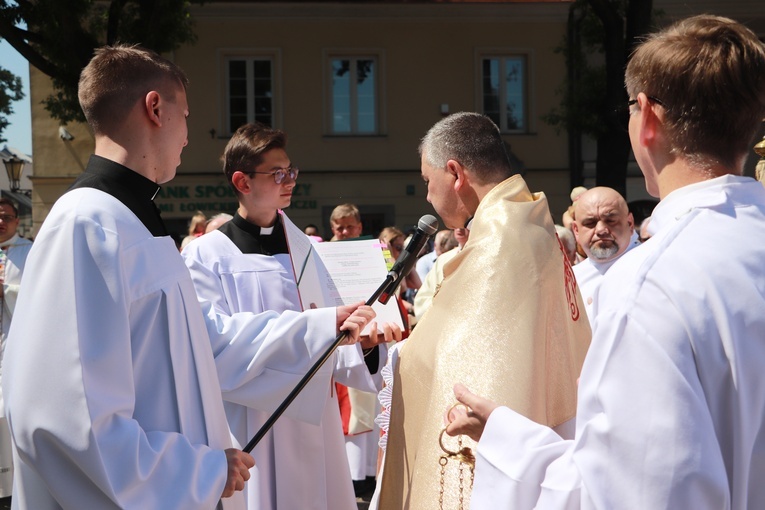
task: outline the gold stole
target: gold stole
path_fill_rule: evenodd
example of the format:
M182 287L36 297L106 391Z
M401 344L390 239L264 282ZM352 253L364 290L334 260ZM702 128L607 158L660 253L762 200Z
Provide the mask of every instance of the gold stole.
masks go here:
M444 267L445 278L430 307L402 348L394 376L392 409L380 500L381 510L419 510L438 509L441 489L439 436L445 410L456 402L451 388L460 381L473 392L507 406L539 423L554 427L576 416L576 382L592 335L571 268L559 244L544 193L531 194L521 176L514 176L497 185L482 200L476 212L466 247ZM443 509L458 508L461 492L467 509L470 495L470 472L465 468L464 491L459 490L459 462L451 460L446 466ZM457 450L456 439L445 436L448 449ZM463 443L475 450L475 443L465 436Z

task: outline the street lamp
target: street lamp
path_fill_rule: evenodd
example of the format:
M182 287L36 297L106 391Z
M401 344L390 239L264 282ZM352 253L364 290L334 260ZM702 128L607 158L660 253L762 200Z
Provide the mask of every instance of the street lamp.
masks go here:
M13 155L8 159L3 160L10 183L10 188L12 192L18 192L20 188L20 179L25 162L21 159Z

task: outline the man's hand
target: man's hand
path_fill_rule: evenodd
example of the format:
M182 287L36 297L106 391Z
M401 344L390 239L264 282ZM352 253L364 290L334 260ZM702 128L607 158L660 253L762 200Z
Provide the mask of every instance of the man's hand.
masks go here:
M230 448L225 450L228 467L228 471L226 483L224 490L222 494L222 498L231 497L236 491L240 491L244 489L245 483L250 477L249 469L255 465L253 457L249 454L234 448Z
M479 441L484 429L486 423L490 415L499 405L489 400L471 393L466 387L461 384L454 385L454 392L455 396L459 402L467 406L467 409L462 406L457 406L447 411L444 422L447 424L446 433L452 436L461 435L466 435L476 441Z
M364 305L364 302L353 305L345 305L336 307L338 331L346 331L347 333L345 341L345 345L351 345L357 343L359 340L361 332L369 321L370 321L376 316L371 306Z
M361 337L361 347L364 349L368 349L376 346L382 343L388 343L394 341L399 342L402 338L402 331L398 324L389 322L382 323L382 328L378 330L379 326L376 322L372 322L370 326L370 335Z

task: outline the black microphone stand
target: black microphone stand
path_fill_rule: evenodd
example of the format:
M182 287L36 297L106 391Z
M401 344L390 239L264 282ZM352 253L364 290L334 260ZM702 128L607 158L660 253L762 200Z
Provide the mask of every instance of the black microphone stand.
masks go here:
M273 426L278 419L285 411L307 384L332 355L342 342L347 334L347 331L342 331L337 336L334 342L327 350L314 364L300 381L258 431L243 449L244 452L250 453L253 449ZM365 305L370 306L377 300L382 293L403 276L392 272L389 272L385 280L365 303Z

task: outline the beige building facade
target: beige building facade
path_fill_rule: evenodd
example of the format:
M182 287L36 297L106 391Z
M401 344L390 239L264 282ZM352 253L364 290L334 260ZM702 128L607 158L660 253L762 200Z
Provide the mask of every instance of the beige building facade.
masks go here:
M560 102L556 92L566 72L563 56L554 51L565 35L570 1L462 3L292 2L212 2L191 8L198 41L168 55L189 74L189 139L176 178L164 185L157 202L172 230L182 236L191 215L198 209L209 215L236 210L236 200L221 171L220 157L233 129L243 122L261 120L287 132L289 157L301 170L289 215L299 227L313 222L329 237L328 217L335 205L351 201L361 208L367 233L375 234L389 224L405 229L434 209L426 202L426 187L420 176L417 145L427 129L446 114L462 111L478 111L494 117L514 155L522 162L532 191L545 191L556 220L569 204L570 180L567 137L539 119ZM53 204L85 166L95 143L86 125L65 126L74 139L67 139L39 103L51 92L49 79L33 68L30 73L35 168L33 198L35 232ZM690 14L686 3L667 0L666 20ZM740 20L752 0L725 3ZM642 199L639 176L627 187Z
M566 136L538 120L556 104L555 90L566 72L562 56L553 52L566 31L568 2L459 4L288 3L215 2L193 8L198 40L169 56L189 74L189 138L176 179L164 185L157 202L174 231L182 231L196 208L208 214L233 211L237 202L221 172L220 156L234 127L244 121L262 120L288 132L288 154L301 171L289 214L299 226L314 222L328 235L328 215L337 203L351 202L360 206L369 233L391 224L405 229L434 209L426 202L426 187L420 176L417 144L428 128L446 114L461 111L485 111L494 115L514 153L524 164L532 189L545 191L560 212L564 209L569 186ZM57 124L41 107L34 107L33 118L35 224L39 226L52 205L84 167L93 148L93 139L86 125L67 125L73 141L60 138ZM37 105L51 91L48 79L32 68L32 105Z

